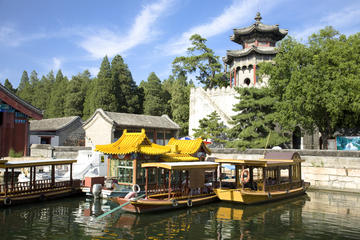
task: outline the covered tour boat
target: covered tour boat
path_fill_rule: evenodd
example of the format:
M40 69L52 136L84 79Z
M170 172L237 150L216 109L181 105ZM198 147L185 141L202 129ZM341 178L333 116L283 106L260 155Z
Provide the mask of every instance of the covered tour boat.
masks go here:
M25 203L63 197L75 194L81 193L80 184L80 180L72 178L72 165L77 160L48 160L26 161L16 161L0 160L0 169L4 169L4 184L0 184L0 206L8 206L20 203ZM55 168L60 165L69 165L70 171L69 179L55 179ZM37 179L37 167L43 167L48 165L51 169L50 178L46 179ZM28 181L22 182L15 181L15 169L18 171L26 169L29 174Z
M179 208L190 207L216 201L217 199L212 187L216 184L216 180L218 164L213 162L198 161L196 162L165 162L143 163L142 166L145 170L145 195L139 199L135 192L131 192L126 196L113 198L111 199L121 205L124 205L122 209L129 212L140 213L175 209Z
M303 161L297 152L270 152L265 154L264 158L256 160L230 159L216 159L215 162L220 163L220 167L224 164L230 164L235 166L235 174L234 178L224 179L220 178L220 187L215 190L216 194L220 200L243 203L244 204L254 204L274 201L299 195L304 194L307 189L310 185L310 183L304 182L301 178L301 163ZM225 174L219 174L222 176Z

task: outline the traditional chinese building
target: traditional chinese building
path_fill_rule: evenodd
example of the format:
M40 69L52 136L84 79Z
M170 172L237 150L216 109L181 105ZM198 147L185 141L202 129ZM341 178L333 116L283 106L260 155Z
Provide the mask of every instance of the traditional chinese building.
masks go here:
M21 152L25 155L29 154L28 153L29 137L29 119L31 118L39 120L43 117L41 110L37 108L26 102L11 92L6 88L0 84L0 157L8 156L10 149L12 149L16 152Z
M30 144L49 144L53 146L84 146L85 132L82 126L83 122L79 116L68 116L70 117L54 118L39 120L30 120Z
M179 125L172 121L167 115L155 116L136 114L112 112L105 111L101 109L97 109L94 113L83 125L85 132L85 146L93 147L93 146L101 144L108 144L114 142L121 137L124 129L125 129L129 132L141 132L142 129L145 129L147 137L153 142L164 146L173 137L177 137L180 129Z
M248 27L236 29L233 30L233 34L230 38L230 40L241 45L244 48L240 50L228 50L226 55L223 59L225 64L225 68L229 67L230 79L230 86L255 86L257 82L256 71L258 62L270 61L276 56L276 49L275 49L277 41L281 40L288 34L288 30L279 28L279 25L267 25L262 23L260 13L257 13L255 19L255 23Z

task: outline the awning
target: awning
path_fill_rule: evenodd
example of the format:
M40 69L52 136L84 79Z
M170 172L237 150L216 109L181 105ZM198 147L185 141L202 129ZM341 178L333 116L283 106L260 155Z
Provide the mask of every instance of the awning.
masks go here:
M199 169L215 169L218 167L218 163L202 161L200 162L201 161L197 162L161 162L145 163L141 164L141 167L151 167L162 168L172 170L180 170Z

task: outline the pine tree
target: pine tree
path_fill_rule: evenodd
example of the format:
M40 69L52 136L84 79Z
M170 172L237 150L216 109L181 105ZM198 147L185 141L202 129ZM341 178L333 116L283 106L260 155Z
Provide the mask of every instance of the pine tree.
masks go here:
M288 141L288 138L275 130L276 125L274 121L274 115L275 111L274 106L276 98L271 96L268 88L237 88L239 103L235 105L234 110L238 114L232 117L233 121L234 127L229 130L230 137L236 140L227 143L227 147L235 147L243 149L248 148L259 148L270 147L280 145Z
M90 81L90 74L87 70L85 72L72 77L67 86L67 92L65 100L64 109L65 116L82 116L83 112L84 105L86 93L86 89L85 85Z
M97 108L101 108L106 111L111 111L115 112L117 109L117 103L115 93L114 84L112 80L111 73L111 69L109 61L106 55L101 64L100 70L97 77L94 81L93 90L90 97L90 112L94 112Z
M113 59L111 63L111 75L114 85L115 94L117 103L117 112L134 113L142 113L142 97L138 87L133 79L130 71L125 63L123 59L120 55L116 55Z
M4 86L11 92L15 94L16 93L16 89L14 89L12 84L11 83L8 79L5 79Z
M167 80L173 82L171 88L171 99L169 100L171 111L172 118L181 128L180 135L188 135L189 108L190 88L194 85L189 85L186 80L186 75L181 74L174 80Z
M166 113L166 108L167 102L168 100L164 98L164 93L160 79L158 78L154 72L152 72L149 76L147 80L147 82L142 82L140 86L144 89L144 114L156 116L160 116Z
M65 116L64 111L64 103L66 94L66 90L68 82L67 78L63 76L61 70L58 70L56 77L54 81L53 87L51 91L51 97L50 95L49 105L47 113L47 117L54 118L61 117ZM51 82L54 77L52 70L48 75L48 79L49 78Z
M32 90L29 79L27 71L24 71L21 78L19 86L17 91L17 95L22 99L27 102L31 103L32 99Z
M212 146L217 147L221 146L222 148L227 141L227 137L226 133L227 131L226 127L224 123L220 121L221 119L219 115L218 115L216 111L214 111L205 118L201 119L198 124L200 124L198 129L193 129L195 132L194 136L196 137L200 137L207 140L211 140L212 142Z

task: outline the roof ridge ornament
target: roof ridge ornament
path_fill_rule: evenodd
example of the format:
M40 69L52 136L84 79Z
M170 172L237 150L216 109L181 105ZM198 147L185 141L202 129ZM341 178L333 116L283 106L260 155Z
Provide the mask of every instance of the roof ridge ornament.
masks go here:
M260 22L262 18L260 12L257 12L256 17L254 18L256 21L256 23L262 23Z

